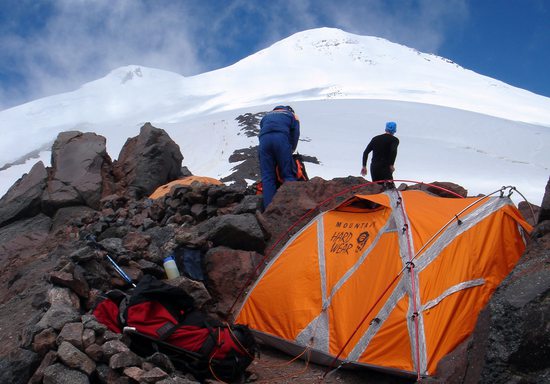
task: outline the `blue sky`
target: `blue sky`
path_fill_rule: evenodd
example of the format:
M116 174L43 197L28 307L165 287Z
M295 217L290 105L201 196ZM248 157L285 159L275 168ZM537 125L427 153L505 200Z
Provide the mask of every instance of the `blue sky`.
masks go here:
M443 56L466 68L542 95L550 97L550 0L225 0L0 0L0 110L41 97L72 90L84 83L104 76L113 69L125 65L134 64L169 70L189 76L227 66L298 31L325 26L339 28L352 33L382 37L418 50Z

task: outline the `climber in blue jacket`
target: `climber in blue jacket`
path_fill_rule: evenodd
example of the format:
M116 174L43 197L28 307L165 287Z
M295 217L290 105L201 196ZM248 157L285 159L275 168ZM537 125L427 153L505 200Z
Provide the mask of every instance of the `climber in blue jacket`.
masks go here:
M292 157L293 152L296 150L300 134L300 124L298 119L293 110L290 106L276 106L273 110L267 113L262 119L260 123L259 144L259 158L263 189L263 194L264 210L270 204L276 191L276 167L278 167L281 177L286 181L296 181L296 165Z

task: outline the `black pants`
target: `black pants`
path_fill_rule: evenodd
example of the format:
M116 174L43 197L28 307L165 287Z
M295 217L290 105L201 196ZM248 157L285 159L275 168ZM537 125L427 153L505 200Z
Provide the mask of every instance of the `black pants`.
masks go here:
M372 163L370 169L371 173L372 181L393 180L393 173L389 165ZM393 182L383 183L383 187L389 188L393 188L395 187Z

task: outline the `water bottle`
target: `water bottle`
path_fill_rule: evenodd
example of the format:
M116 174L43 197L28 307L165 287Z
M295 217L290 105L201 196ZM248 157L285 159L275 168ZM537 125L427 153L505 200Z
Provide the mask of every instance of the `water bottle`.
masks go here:
M180 274L178 268L174 259L172 256L169 256L164 259L163 265L168 279L173 279L180 276Z

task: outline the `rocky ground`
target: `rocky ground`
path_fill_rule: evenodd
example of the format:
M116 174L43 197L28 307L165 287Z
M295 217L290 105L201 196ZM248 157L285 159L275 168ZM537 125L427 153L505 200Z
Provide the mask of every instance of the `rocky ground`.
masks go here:
M405 384L417 382L416 378L408 378L396 376L393 377L389 375L367 369L338 369L331 371L327 367L318 365L299 359L294 360L294 357L287 355L266 345L262 345L260 357L254 361L248 370L252 375L249 379L253 379L255 383L296 384L313 384L317 383L334 384Z

